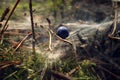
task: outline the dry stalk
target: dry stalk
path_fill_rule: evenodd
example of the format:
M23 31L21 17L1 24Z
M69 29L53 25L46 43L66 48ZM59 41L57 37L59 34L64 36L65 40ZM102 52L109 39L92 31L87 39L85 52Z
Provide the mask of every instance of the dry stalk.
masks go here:
M20 1L21 0L17 0L15 3L15 4L13 8L8 16L8 17L4 25L3 26L3 27L0 33L0 37L2 38L4 33L6 30L8 26L6 27L7 24L14 11Z
M115 16L114 14L114 24L112 33L107 36L111 38L111 39L115 39L120 40L120 37L115 37L114 35L116 31L118 19L118 7L117 2L116 0L113 4Z
M117 3L118 2L114 2L114 6L113 4L114 8L114 14L115 12L114 19L114 26L113 30L111 34L112 35L116 32L117 24L118 19L117 21L118 15L118 13L117 6L118 8Z
M51 52L52 50L52 34L49 29L51 28L51 22L49 18L46 18L47 21L49 26L48 25L48 30L47 30L49 34L49 48Z
M48 31L49 35L49 48L51 52L52 50L52 35L50 31Z
M33 53L35 53L35 35L34 26L33 15L32 4L32 0L29 0L29 4L30 14L31 23L32 35L32 43Z
M113 39L120 40L120 37L115 37L111 35L108 35L109 38Z

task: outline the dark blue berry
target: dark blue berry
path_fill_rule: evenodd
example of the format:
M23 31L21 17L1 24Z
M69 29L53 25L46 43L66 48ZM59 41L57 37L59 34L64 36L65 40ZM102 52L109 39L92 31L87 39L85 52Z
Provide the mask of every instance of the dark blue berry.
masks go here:
M57 30L57 35L63 39L65 39L69 36L69 32L68 28L64 26L60 26Z

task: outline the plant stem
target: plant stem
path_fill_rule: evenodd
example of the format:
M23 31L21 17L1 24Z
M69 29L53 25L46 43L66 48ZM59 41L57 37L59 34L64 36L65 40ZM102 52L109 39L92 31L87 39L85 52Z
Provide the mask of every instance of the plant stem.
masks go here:
M29 0L29 5L30 13L31 23L32 35L32 43L33 53L35 53L35 38L34 25L33 17L32 6L32 0Z
M113 36L116 31L117 25L117 23L118 19L117 21L118 15L117 9L118 5L117 7L117 2L114 2L114 14L115 12L114 19L114 26L112 34Z

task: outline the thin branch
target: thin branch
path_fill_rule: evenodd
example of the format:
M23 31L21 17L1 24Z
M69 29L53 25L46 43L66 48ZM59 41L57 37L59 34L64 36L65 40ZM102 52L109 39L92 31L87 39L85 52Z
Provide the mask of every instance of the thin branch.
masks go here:
M0 37L2 37L3 33L4 35L5 29L7 29L6 26L8 22L14 11L20 1L21 0L17 0L15 3L14 7L13 8L8 16L8 17L0 33Z
M32 43L33 53L35 53L35 35L34 26L33 15L32 4L32 0L29 0L29 4L30 14L31 22L32 34Z

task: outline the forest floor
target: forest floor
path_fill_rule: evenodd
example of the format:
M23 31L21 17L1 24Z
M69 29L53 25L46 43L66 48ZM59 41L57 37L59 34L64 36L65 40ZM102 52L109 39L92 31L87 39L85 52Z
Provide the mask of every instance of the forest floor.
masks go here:
M38 53L42 53L42 50L46 50L48 50L49 37L48 32L44 29L39 26L41 25L47 27L48 27L48 23L45 21L43 17L39 16L34 16L34 23L36 24L34 30L35 28L36 40L37 38L36 47L36 52ZM10 20L8 24L9 24L8 31L11 32L15 32L12 34L17 34L17 35L13 35L11 38L15 37L14 39L15 42L19 41L24 38L27 34L29 32L31 32L31 23L30 18L29 16L25 16L24 19L24 21L20 20L14 21L16 20ZM63 25L67 26L70 32L70 36L69 37L75 33L75 32L79 31L80 27L87 28L89 29L89 27L99 28L100 25L102 25L94 22L92 22L88 21L90 22L79 20L78 21L63 23ZM25 47L27 48L31 50L32 50L32 38L30 38L26 40L23 45L27 46ZM47 55L51 60L52 58L55 59L59 58L60 55L56 54L53 55L49 52L51 51L47 51L48 54ZM53 46L57 43L53 42L52 43ZM56 24L59 25L59 24L60 23ZM19 36L17 38L16 36ZM40 48L41 48L43 49L41 50Z

